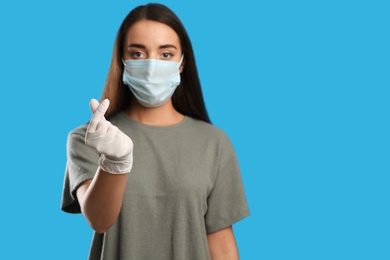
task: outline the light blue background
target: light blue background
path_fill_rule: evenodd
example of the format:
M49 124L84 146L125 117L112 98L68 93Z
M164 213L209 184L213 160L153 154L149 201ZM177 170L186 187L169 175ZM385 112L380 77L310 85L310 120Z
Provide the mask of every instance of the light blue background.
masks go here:
M172 1L161 1L178 14L187 29L193 43L205 98L212 121L230 136L238 156L252 216L234 225L234 230L242 259L288 260L339 259L390 259L389 119L390 105L389 54L390 12L389 1L248 1ZM100 97L110 62L115 34L122 20L131 9L146 1L1 1L0 6L0 23L1 149L1 255L9 259L87 259L92 231L82 216L67 214L59 210L66 158L65 149L67 132L90 119L89 99Z

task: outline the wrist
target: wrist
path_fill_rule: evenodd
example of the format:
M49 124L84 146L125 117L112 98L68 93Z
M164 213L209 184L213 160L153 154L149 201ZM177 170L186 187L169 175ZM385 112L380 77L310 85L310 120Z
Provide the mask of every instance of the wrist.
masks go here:
M113 174L126 174L130 172L133 164L133 155L131 151L128 155L119 159L113 159L108 157L103 154L100 155L99 160L99 164L100 168L106 172Z

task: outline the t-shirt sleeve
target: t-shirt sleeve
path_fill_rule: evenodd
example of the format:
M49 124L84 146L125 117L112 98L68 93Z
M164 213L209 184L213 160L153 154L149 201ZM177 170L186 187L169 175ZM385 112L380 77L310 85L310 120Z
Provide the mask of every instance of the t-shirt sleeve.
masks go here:
M205 216L205 220L207 233L212 233L230 226L236 222L250 215L249 209L245 194L241 175L236 155L233 149L231 148L228 153L227 160L219 167L213 187L208 197L208 209Z
M77 188L85 181L93 178L98 167L98 162L99 156L97 152L85 145L85 137L86 125L85 125L70 132L68 136L67 145L67 160L65 172L61 205L62 210L69 213L80 213L81 211L79 203L76 194Z

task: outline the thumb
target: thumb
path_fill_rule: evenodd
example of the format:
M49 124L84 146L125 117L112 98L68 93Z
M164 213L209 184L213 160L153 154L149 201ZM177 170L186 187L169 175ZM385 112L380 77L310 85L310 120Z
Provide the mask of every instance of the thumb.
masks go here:
M103 118L109 106L109 100L107 99L103 100L99 105L99 102L95 99L91 99L90 103L90 107L93 113L93 115L90 121L88 128L89 131L95 131L97 126L101 119L102 118Z
M99 105L99 102L96 100L92 99L90 103L91 109L93 110L94 114L95 115L99 117L103 117L107 110L110 104L108 99L104 99Z
M99 105L99 102L95 99L91 99L89 104L90 106L91 112L94 113L97 109Z
M90 106L91 112L94 113L99 109L99 114L103 116L107 110L109 106L109 100L107 99L103 100L99 105L99 102L95 99L91 99L89 104Z

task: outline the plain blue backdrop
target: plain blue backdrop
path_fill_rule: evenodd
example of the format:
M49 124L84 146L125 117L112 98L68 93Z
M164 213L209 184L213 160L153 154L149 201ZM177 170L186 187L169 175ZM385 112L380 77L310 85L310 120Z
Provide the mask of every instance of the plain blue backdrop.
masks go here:
M390 260L390 167L389 163L390 63L389 47L390 7L387 1L282 1L249 1L172 1L159 1L169 6L182 20L192 40L206 103L212 121L229 135L236 149L252 216L233 225L242 260L268 260L363 259ZM83 217L62 212L60 205L66 157L67 132L90 119L88 103L92 97L100 98L110 62L115 35L123 19L132 8L147 1L25 1L0 2L0 22L1 150L1 255L9 259L86 259L91 241L92 231Z

